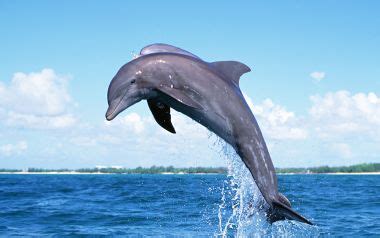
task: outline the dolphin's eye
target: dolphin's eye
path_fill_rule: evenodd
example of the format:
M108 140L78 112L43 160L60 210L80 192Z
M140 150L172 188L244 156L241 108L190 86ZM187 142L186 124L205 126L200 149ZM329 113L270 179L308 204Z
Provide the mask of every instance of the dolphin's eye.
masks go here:
M136 81L136 79L132 79L131 82L131 84L134 84Z

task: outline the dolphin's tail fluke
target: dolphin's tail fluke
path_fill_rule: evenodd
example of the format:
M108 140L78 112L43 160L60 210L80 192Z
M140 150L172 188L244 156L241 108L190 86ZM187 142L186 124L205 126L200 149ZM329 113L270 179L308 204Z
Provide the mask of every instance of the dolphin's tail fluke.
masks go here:
M314 225L312 223L302 216L288 206L280 202L274 201L273 200L272 205L272 206L268 213L268 220L272 223L276 221L288 219L289 220L294 220L305 223L310 225Z

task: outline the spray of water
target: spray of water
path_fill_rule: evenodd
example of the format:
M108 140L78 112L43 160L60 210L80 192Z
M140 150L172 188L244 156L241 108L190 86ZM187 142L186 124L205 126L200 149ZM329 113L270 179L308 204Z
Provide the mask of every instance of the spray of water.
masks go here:
M129 54L131 54L132 60L133 60L139 57L139 53L138 55L137 53L133 51Z
M221 198L218 209L218 229L214 236L219 237L306 237L315 237L319 235L318 228L291 221L281 221L271 224L266 220L265 211L268 205L265 201L255 183L250 173L232 147L217 137L213 147L218 149L220 155L226 162L228 170L227 178L224 182L221 191Z
M221 237L227 237L232 236L245 237L248 233L250 237L255 236L263 236L268 225L263 209L267 206L248 170L241 161L240 157L235 152L230 146L220 139L216 139L215 147L220 148L219 150L221 157L223 157L226 162L228 170L228 174L227 178L224 182L221 192L221 201L219 205L218 216L219 225L218 228L218 232L214 235Z

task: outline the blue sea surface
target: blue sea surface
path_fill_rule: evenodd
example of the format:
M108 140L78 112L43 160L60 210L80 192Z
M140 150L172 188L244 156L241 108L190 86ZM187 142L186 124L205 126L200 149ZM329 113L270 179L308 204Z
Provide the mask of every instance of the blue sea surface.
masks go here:
M1 174L0 179L0 236L95 236L126 236L139 237L143 236L162 237L210 237L214 236L269 237L283 236L288 237L337 237L380 237L380 176L376 175L279 175L279 189L290 199L293 207L317 225L311 226L289 221L277 222L270 226L258 212L247 216L242 216L248 208L237 201L243 192L232 183L230 176L222 175L49 175L29 175Z

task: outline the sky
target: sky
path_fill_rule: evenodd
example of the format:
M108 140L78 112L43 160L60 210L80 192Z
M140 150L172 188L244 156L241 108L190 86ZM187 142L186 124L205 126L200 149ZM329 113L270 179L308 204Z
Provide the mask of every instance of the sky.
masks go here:
M145 167L155 165L172 165L177 167L200 166L226 166L225 156L222 152L223 143L204 128L179 113L173 112L173 124L178 134L173 135L163 130L155 122L145 102L141 102L128 109L111 122L106 122L104 115L107 108L106 94L109 83L120 67L132 59L144 46L154 43L167 43L186 49L207 61L238 60L251 67L252 71L242 76L240 86L260 126L268 146L275 167L335 166L380 161L380 28L379 1L237 1L24 1L0 1L0 168L76 168L102 166Z

